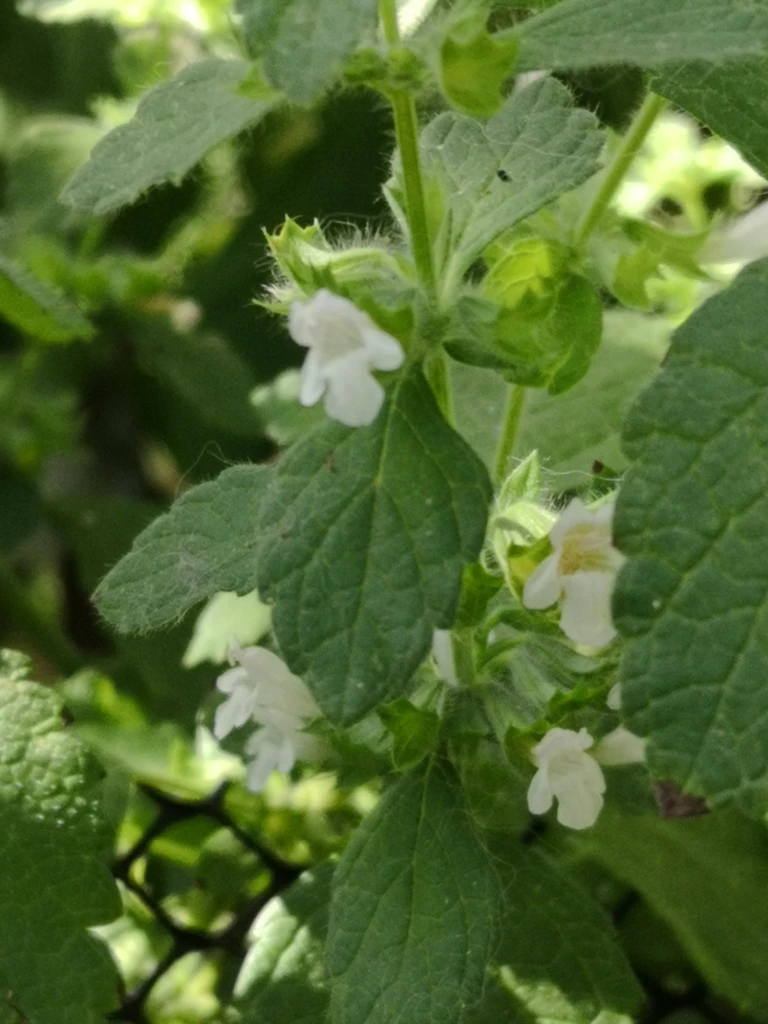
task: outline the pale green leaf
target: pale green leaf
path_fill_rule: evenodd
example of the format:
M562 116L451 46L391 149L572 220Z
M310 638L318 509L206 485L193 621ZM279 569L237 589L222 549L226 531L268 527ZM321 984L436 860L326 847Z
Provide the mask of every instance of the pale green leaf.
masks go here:
M334 866L326 862L306 872L281 895L271 900L257 917L249 933L249 950L238 977L235 994L244 1024L323 1024L327 1019L329 994L325 976L324 956Z
M388 732L392 737L392 761L397 770L405 771L417 766L435 749L440 729L440 719L436 713L416 706L405 698L399 699L378 709L378 714Z
M438 250L451 259L446 279L453 284L495 238L548 203L582 183L598 169L603 139L595 117L585 110L575 109L569 91L552 78L544 78L513 94L499 113L485 123L451 112L440 115L423 131L422 146L427 174L439 183L447 208L441 226L436 226Z
M721 803L735 800L753 814L768 810L768 688L768 548L764 542L768 523L768 262L748 268L730 288L711 299L676 332L663 369L632 410L623 433L626 452L634 462L619 496L615 525L617 544L630 559L618 579L613 610L618 627L627 639L622 668L622 705L629 729L648 738L648 766L657 778L676 780L685 791Z
M764 968L768 955L768 836L763 825L755 824L733 812L721 812L702 818L667 821L648 815L622 815L608 811L601 816L596 828L579 836L579 846L640 892L659 915L670 925L682 946L715 993L725 998L752 1019L768 1023L768 974Z
M243 18L243 29L247 45L254 55L263 55L266 73L272 82L298 103L312 103L333 85L340 76L345 60L365 37L373 38L377 22L378 0L239 0L238 5Z
M485 1000L469 1016L466 1024L484 1024L491 1019L502 1024L524 1021L539 1024L631 1024L642 1002L642 993L622 951L611 924L599 907L555 864L531 848L505 843L503 849L496 843L500 855L497 862L504 891L504 921L492 971L495 983L486 994L499 1016L488 1016Z
M188 66L174 78L154 88L142 98L133 120L115 129L95 146L87 163L76 173L63 194L64 201L95 214L108 213L134 201L150 188L168 181L178 184L211 148L260 121L278 103L279 95L252 81L251 65L244 61L211 58ZM247 81L249 89L238 91Z
M768 176L768 59L762 57L719 63L694 62L661 68L654 78L654 88L674 103L691 113L716 133L735 146L748 161L764 176Z
M265 499L259 528L263 536L258 585L263 598L275 598L273 623L281 648L293 670L303 678L330 719L340 723L353 722L386 698L402 691L430 646L433 629L450 625L456 610L463 565L476 559L483 542L491 491L487 472L463 440L446 424L419 369L397 382L377 419L369 427L350 429L328 421L289 451L278 465L276 478Z
M142 633L171 624L197 603L223 590L245 595L255 588L256 563L260 537L257 525L259 509L270 478L270 470L265 467L242 465L225 470L216 480L198 485L180 497L168 513L158 518L137 537L130 552L107 574L94 595L98 608L110 624L122 633Z
M392 788L355 833L338 866L333 885L327 960L332 992L332 1019L335 1024L457 1024L466 1006L479 998L485 969L493 949L497 909L502 895L498 879L487 852L473 830L456 779L447 769L433 764Z
M53 691L26 678L24 659L8 654L0 658L0 814L3 824L0 834L0 991L12 994L13 1002L33 1024L100 1024L117 1004L118 977L106 948L86 931L120 914L120 896L108 869L112 838L102 808L102 772L81 744L63 724L61 703Z
M53 343L90 338L94 332L93 326L76 305L54 288L33 275L30 271L6 255L0 253L0 315L22 331L40 340Z
M260 600L257 592L253 591L241 596L228 592L221 592L212 597L196 620L193 634L183 660L184 667L192 667L207 661L222 665L227 661L232 640L236 640L243 647L255 644L269 631L271 620L271 610Z
M564 0L551 9L524 22L516 32L520 42L518 70L589 67L626 63L655 67L666 62L694 60L723 61L730 57L759 56L768 48L768 5L762 0L665 0Z

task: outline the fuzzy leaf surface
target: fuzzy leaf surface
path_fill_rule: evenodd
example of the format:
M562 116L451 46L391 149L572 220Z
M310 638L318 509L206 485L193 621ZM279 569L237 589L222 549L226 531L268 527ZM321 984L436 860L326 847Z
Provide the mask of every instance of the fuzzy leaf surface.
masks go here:
M118 977L107 948L86 932L89 927L108 922L120 914L120 896L108 868L112 839L101 808L101 771L82 744L62 723L60 701L53 691L26 678L26 665L21 657L7 653L0 656L0 802L3 826L0 835L0 986L32 1024L101 1024L118 1003Z
M473 830L455 777L446 769L433 764L393 786L358 829L342 857L334 877L327 954L333 1024L458 1024L465 1007L479 997L495 934L495 915L502 895L497 874L484 847Z
M513 94L499 113L484 123L463 115L445 112L428 126L422 136L422 149L428 174L438 181L450 211L438 231L438 248L452 254L448 280L457 279L496 237L556 198L578 186L598 169L603 137L595 117L586 110L574 108L569 90L551 78L544 78Z
M310 104L331 87L338 78L346 59L365 37L374 38L378 8L376 0L240 0L239 8L243 16L243 30L248 47L256 55L263 55L265 69L270 80L296 102Z
M251 73L251 65L244 61L211 58L188 66L172 79L157 86L143 96L131 121L116 128L95 146L88 161L72 178L62 197L65 202L96 215L110 213L132 202L149 189L169 181L178 184L211 148L258 122L276 105L280 96L264 86L260 88L250 83L247 91L237 92Z
M559 866L529 847L506 844L498 863L504 892L504 925L494 958L493 979L480 1006L470 1014L466 1024L476 1024L492 1019L508 1024L522 1020L545 1024L632 1024L644 996L621 948L611 922L587 894ZM492 1006L496 1012L491 1015L486 1011Z
M216 480L197 485L179 498L168 512L157 519L137 537L130 552L109 572L97 589L94 597L101 614L121 633L144 633L170 624L199 602L221 591L245 594L255 589L257 551L259 546L258 514L271 474L267 467L243 465L225 470Z
M768 59L761 57L711 64L702 61L664 67L654 76L654 88L677 105L688 111L737 148L745 158L763 175L768 175Z
M745 269L730 288L709 300L676 333L663 368L630 413L624 432L625 450L634 463L621 489L615 524L616 543L630 559L618 578L613 615L627 641L622 666L622 706L629 729L649 739L646 758L655 777L676 781L684 791L720 803L736 801L749 812L763 814L768 808L768 689L768 550L765 544L768 513L768 260Z
M259 530L263 538L257 585L261 596L274 599L273 626L289 666L303 678L330 719L339 723L353 722L388 697L402 691L430 646L433 629L450 626L456 610L464 563L476 560L483 541L492 488L486 470L467 444L444 422L422 373L416 369L396 383L379 415L372 425L352 430L329 420L284 455L263 506Z
M517 33L520 43L518 70L577 68L627 63L656 68L665 62L695 60L722 61L732 57L759 56L768 48L768 7L763 0L645 0L563 0L552 8L524 22Z

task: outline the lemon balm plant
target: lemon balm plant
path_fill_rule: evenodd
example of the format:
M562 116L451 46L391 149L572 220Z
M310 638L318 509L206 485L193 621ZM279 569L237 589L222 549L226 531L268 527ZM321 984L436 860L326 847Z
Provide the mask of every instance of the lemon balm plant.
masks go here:
M616 906L604 881L643 894L652 924L714 992L752 1020L768 1020L768 985L763 964L768 796L768 504L768 244L759 192L768 169L768 124L761 96L768 77L768 5L762 0L568 0L530 4L476 0L240 0L229 14L242 52L193 62L143 96L132 119L106 134L68 184L62 199L82 215L107 217L158 185L181 179L213 148L291 105L308 108L336 89L372 89L391 110L395 148L383 193L387 217L353 235L289 218L267 238L274 276L255 300L283 323L284 345L303 349L303 366L273 405L311 408L269 464L240 463L183 493L101 580L94 599L101 616L121 635L140 635L170 626L206 601L232 615L231 667L218 677L216 706L201 710L216 739L239 756L248 788L260 794L277 773L298 778L350 774L376 798L336 858L311 868L253 924L251 953L215 1011L254 1024L484 1024L519 1021L624 1024L646 1018L648 961L639 963L599 903ZM105 846L85 757L54 721L49 695L10 657L0 681L13 714L2 749L4 789L33 787L35 765L71 780L54 814L88 822L92 859ZM74 1020L101 1020L109 1007L97 944L83 930L109 917L109 885L99 908L68 916L86 965L70 1001ZM588 104L588 70L627 67L642 88L613 127ZM0 975L21 1013L35 1024L53 1021L34 966L9 953ZM34 283L0 257L0 281L60 327L63 315ZM665 161L664 134L694 132L685 167ZM24 0L26 14L62 19L78 0ZM701 198L711 181L732 185L738 200L713 213ZM84 881L75 842L70 894ZM705 141L690 115L718 135Z

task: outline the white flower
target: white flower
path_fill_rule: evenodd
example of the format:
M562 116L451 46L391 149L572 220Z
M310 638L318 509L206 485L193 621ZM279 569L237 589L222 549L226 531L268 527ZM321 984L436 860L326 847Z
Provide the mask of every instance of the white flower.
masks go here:
M232 653L237 666L222 674L217 681L217 688L229 698L216 709L213 734L219 739L252 720L262 727L246 742L246 753L254 758L247 770L248 787L254 791L263 789L272 771L288 772L298 760L311 760L321 752L321 743L302 731L308 721L320 713L316 703L300 679L292 674L280 658L264 648L233 645Z
M698 256L702 264L719 264L746 263L768 255L768 202L763 202L743 216L722 228L713 232Z
M534 814L545 814L550 808L555 798L558 802L557 820L562 824L573 829L584 829L594 824L603 805L603 796L606 786L602 771L596 760L586 752L593 744L593 739L584 727L578 732L568 729L552 728L532 751L531 756L538 769L529 786L527 797L529 810Z
M607 706L612 710L619 711L621 706L621 683L615 683L607 694L606 701Z
M564 633L577 644L597 648L607 645L617 635L611 617L611 597L617 572L625 559L612 545L611 529L614 506L608 503L595 510L588 510L578 498L571 501L553 526L549 534L553 552L534 571L525 583L522 600L525 607L536 610L546 609L562 598L560 626Z
M328 416L352 427L367 425L375 419L384 401L384 390L372 375L372 370L395 370L403 364L404 354L398 341L377 327L370 317L348 300L322 288L309 301L293 303L289 315L289 330L294 340L309 350L303 365L300 400L303 405L313 405L325 396L325 409Z
M452 638L450 630L436 630L433 632L432 653L440 676L451 685L457 686L458 684L453 653Z

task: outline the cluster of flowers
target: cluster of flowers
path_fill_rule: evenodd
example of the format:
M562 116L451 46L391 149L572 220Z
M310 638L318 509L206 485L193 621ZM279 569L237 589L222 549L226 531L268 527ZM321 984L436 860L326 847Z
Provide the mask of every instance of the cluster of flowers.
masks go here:
M294 340L309 349L303 368L300 400L309 406L324 397L327 414L351 427L372 423L383 403L385 393L371 371L397 369L405 359L401 345L348 300L323 289L306 302L293 304L288 325ZM247 783L253 791L262 791L272 771L288 772L298 760L315 760L322 752L322 744L304 729L321 712L306 687L275 654L263 648L233 646L231 656L236 665L219 677L216 685L228 698L217 709L213 731L219 740L251 721L260 726L247 742ZM623 559L612 543L613 504L609 502L592 511L574 498L549 531L552 553L538 566L525 583L522 599L527 609L543 610L559 603L561 629L575 644L595 650L607 646L616 635L611 616L611 593ZM620 726L597 744L587 730L550 729L530 753L537 768L528 792L528 807L533 814L545 814L557 799L559 822L577 830L594 824L604 801L605 781L600 764L620 764L643 759L643 741ZM449 634L436 635L437 666L451 682ZM609 694L609 706L619 709L618 686Z

